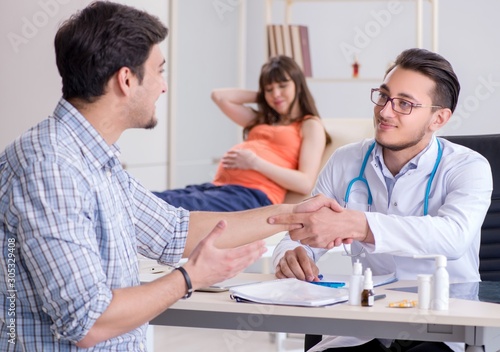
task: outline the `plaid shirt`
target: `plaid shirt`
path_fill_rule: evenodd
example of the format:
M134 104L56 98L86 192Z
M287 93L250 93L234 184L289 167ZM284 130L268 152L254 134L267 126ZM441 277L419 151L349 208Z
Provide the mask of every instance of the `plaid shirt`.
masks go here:
M74 343L82 339L111 302L113 289L139 285L137 252L165 263L175 263L182 257L188 229L189 211L171 207L145 189L123 169L118 159L119 152L116 146L110 147L82 115L68 102L61 99L52 117L45 120L24 134L8 147L0 156L0 298L0 351L79 351ZM127 333L100 343L91 350L102 351L138 351L144 349L146 325Z

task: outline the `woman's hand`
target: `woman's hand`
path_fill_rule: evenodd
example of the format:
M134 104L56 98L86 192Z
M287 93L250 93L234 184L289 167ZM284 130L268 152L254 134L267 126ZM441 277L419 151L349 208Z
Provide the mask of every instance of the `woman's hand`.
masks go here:
M259 158L255 153L249 150L245 149L238 149L236 150L232 150L226 153L221 160L222 166L227 169L255 170L257 162L258 162Z

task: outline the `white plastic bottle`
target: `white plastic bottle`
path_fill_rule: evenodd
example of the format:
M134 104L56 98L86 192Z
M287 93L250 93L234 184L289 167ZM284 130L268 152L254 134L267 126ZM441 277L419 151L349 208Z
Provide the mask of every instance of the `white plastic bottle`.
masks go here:
M447 310L449 307L449 274L446 268L447 266L447 258L442 255L423 255L419 256L413 256L416 258L434 258L436 265L436 269L432 277L432 290L431 305L431 309L436 310Z
M442 255L438 255L435 260L436 264L436 270L433 276L433 281L432 285L433 289L433 299L431 305L433 310L447 310L449 307L449 276L448 272L446 268L447 264L447 258Z
M353 269L352 274L350 278L349 285L349 305L361 306L361 292L363 288L363 281L364 279L362 273L362 265L358 258L353 265Z
M432 293L431 285L432 275L424 274L417 275L418 289L418 308L423 310L427 310L431 308L430 304L431 302L431 291Z

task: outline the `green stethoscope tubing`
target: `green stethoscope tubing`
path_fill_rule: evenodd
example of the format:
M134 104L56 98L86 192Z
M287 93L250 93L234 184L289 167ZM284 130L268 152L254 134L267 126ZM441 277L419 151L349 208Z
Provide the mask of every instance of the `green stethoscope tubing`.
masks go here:
M354 184L359 181L365 184L368 192L368 211L370 211L373 201L371 191L367 179L363 176L365 172L366 167L369 157L373 150L377 142L373 142L368 149L364 157L360 170L359 175L350 181L348 185L344 199L345 205L346 208L347 206L351 189ZM432 183L436 173L442 157L442 151L441 142L436 138L438 145L438 151L436 161L430 175L426 188L424 198L424 216L428 214L428 205L431 188Z

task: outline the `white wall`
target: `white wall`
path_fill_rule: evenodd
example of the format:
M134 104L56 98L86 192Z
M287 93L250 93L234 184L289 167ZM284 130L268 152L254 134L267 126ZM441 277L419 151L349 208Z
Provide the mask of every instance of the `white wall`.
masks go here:
M4 1L0 3L0 95L1 99L0 110L0 149L3 150L5 146L27 128L51 114L61 93L60 78L57 71L53 46L53 38L60 21L89 1L60 1L52 1L51 6L40 6L46 2L30 1Z
M50 115L53 111L61 94L61 81L56 67L53 40L60 23L78 10L86 6L92 0L37 0L39 1L1 2L0 7L0 37L2 37L0 63L0 91L1 95L0 114L0 150L25 130ZM122 150L122 161L128 168L133 173L152 188L162 189L166 187L167 153L167 95L162 95L156 103L159 122L155 130L133 130L125 132L119 142ZM135 2L137 7L155 14L166 24L168 19L168 1L146 0L139 1L130 0L118 1L132 6ZM167 42L161 44L162 53L167 56Z
M176 69L176 85L170 88L176 91L177 99L176 114L170 118L175 119L175 139L172 146L175 150L173 187L182 187L189 184L211 181L215 172L217 161L225 151L239 140L234 124L220 112L210 98L213 88L238 86L238 35L239 15L237 7L223 14L216 11L211 0L178 0L178 18L177 35L178 43L176 49L177 64Z

